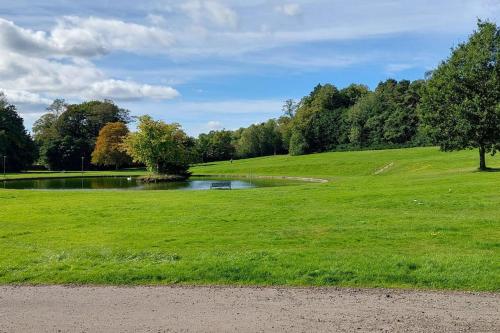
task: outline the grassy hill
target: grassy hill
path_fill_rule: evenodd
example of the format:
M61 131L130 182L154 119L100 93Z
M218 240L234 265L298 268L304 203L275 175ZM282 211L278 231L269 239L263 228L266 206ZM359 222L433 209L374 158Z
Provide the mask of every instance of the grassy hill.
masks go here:
M270 175L327 178L329 183L228 191L96 191L92 192L72 191L61 192L0 190L0 283L189 284L320 285L480 290L500 290L500 172L477 172L477 151L443 153L432 147L395 150L328 153L296 157L278 156L198 165L191 170L197 174ZM488 160L490 167L500 167L500 158L494 157Z

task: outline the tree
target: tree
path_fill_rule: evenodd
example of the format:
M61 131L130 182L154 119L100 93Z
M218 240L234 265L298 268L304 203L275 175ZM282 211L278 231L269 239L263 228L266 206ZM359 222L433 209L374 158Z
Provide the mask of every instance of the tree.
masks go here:
M317 85L309 95L303 98L297 111L293 119L293 125L292 134L290 138L290 145L294 144L293 154L297 154L302 150L306 153L327 151L332 149L340 143L340 138L347 138L347 129L344 129L344 119L346 112L346 107L350 105L350 100L334 86L330 84L324 85ZM300 134L295 134L295 132L300 132Z
M32 139L28 134L23 124L23 120L18 114L15 106L8 103L3 93L0 92L0 160L3 165L3 157L6 156L6 166L9 171L19 171L31 165L36 157L36 147Z
M187 175L189 166L193 157L192 147L193 143L181 128L179 124L168 124L162 121L155 121L149 116L139 117L139 123L137 132L129 134L124 141L124 148L135 162L145 163L149 171L162 174Z
M282 138L277 121L273 119L269 119L266 123L254 124L242 130L237 146L238 148L238 156L243 158L250 157L273 155L279 154L284 152Z
M398 81L389 79L383 82L380 82L375 91L364 95L348 110L347 115L348 131L350 144L355 147L383 147L398 146L412 144L416 139L419 128L419 121L417 109L419 104L423 82L421 81L415 81L411 82L407 80Z
M495 23L479 21L477 30L473 32L468 41L457 46L447 60L441 63L431 76L424 90L421 107L421 114L427 129L440 146L442 150L447 151L478 147L480 160L479 167L481 171L486 169L485 153L495 154L500 147L500 29Z
M207 162L224 160L228 160L234 157L235 153L235 148L232 143L233 139L232 131L222 130L219 131L211 131L207 134L200 134L196 142L196 148L199 159L203 162Z
M131 159L123 149L123 140L128 135L129 131L126 125L121 122L115 122L113 123L109 123L102 128L99 133L94 150L92 153L92 163L96 165L113 166L117 169L122 166L130 163Z
M63 99L56 99L50 106L46 108L47 113L43 115L34 123L33 128L34 141L39 150L39 164L49 166L49 161L47 158L49 147L53 147L53 142L57 140L59 137L55 124L59 116L67 109L67 105Z
M50 169L77 170L81 168L81 158L85 157L84 161L88 168L90 165L90 157L94 149L99 132L107 123L120 122L125 123L130 122L129 111L120 108L111 101L107 100L103 101L93 101L76 104L67 105L61 100L55 100L53 104L47 108L48 113L44 115L35 123L34 128L35 139L40 148L40 161Z
M370 92L369 88L365 85L357 84L352 84L347 87L341 90L340 93L344 99L344 106L347 107L354 105L359 99L365 96L370 93Z
M298 104L292 99L287 99L284 103L282 107L283 114L288 117L291 118L293 118L298 108Z
M290 144L289 151L290 155L295 156L305 154L308 149L306 140L305 139L300 131L294 131L290 139Z
M60 116L61 114L67 110L68 105L65 101L64 99L55 99L52 103L52 104L48 106L46 110L51 114L53 114L56 118Z

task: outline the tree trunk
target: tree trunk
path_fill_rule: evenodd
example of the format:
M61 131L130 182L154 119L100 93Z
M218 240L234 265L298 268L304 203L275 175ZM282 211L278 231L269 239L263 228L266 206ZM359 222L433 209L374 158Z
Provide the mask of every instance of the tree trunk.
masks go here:
M487 169L486 165L485 154L485 149L482 145L479 149L480 159L480 165L479 169L482 171L486 170Z

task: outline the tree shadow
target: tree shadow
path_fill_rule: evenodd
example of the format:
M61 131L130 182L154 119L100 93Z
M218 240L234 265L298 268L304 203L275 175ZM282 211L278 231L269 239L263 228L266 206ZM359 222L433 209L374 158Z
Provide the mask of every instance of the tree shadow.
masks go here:
M480 172L500 172L500 168L487 168L484 170L477 170Z

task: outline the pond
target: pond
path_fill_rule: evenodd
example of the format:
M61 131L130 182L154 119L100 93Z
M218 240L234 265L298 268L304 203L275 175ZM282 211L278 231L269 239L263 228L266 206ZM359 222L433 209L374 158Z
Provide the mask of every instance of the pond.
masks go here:
M134 177L118 177L77 177L14 180L0 181L0 188L11 189L50 190L111 190L115 189L126 190L210 190L214 184L224 182L230 184L231 189L245 189L263 187L270 187L292 185L304 182L293 180L280 179L244 178L197 177L192 177L188 180L184 181L157 183L144 183Z

